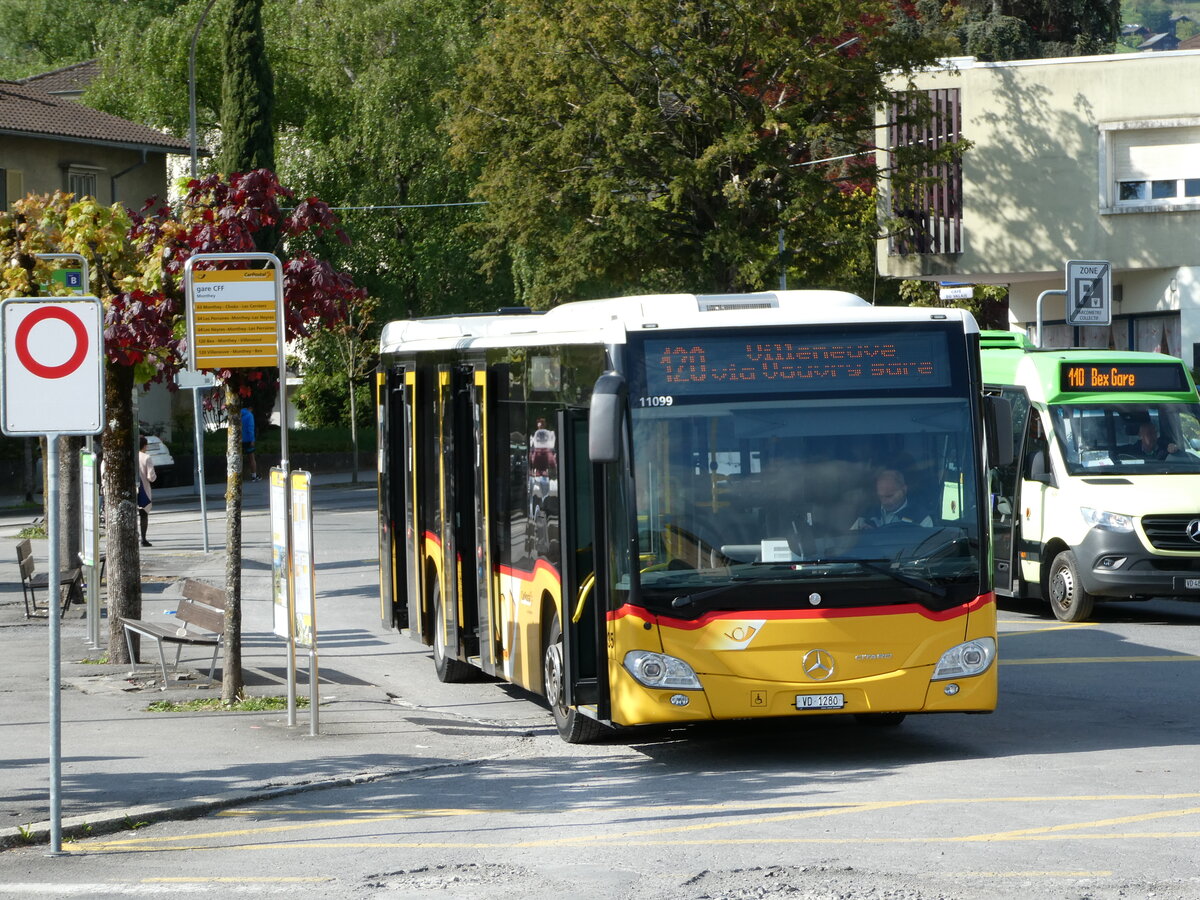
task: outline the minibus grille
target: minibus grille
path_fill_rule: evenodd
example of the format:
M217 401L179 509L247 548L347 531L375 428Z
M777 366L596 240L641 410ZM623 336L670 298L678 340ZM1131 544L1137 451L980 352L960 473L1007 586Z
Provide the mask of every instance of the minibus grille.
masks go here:
M1179 515L1150 515L1141 517L1142 526L1150 543L1155 549L1173 551L1190 551L1200 553L1200 513ZM1197 537L1191 538L1192 533Z

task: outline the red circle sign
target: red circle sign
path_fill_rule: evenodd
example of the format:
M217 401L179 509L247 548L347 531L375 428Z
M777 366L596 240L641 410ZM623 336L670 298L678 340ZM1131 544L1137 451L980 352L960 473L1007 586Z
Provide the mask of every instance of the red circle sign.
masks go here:
M15 336L15 349L18 360L28 371L37 376L48 379L55 379L68 376L78 369L87 355L89 343L87 331L80 319L61 307L43 306L26 316L17 328ZM38 362L29 350L28 339L33 326L46 319L58 319L70 327L75 337L76 347L70 358L65 362L56 366L47 366Z

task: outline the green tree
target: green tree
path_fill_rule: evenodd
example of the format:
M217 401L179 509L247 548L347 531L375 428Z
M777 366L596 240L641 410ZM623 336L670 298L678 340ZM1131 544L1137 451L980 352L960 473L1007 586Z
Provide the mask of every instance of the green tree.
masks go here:
M716 291L773 287L780 275L778 236L792 249L789 282L841 284L843 276L836 248L863 205L855 186L870 188L874 183L874 107L888 98L883 75L934 63L934 45L889 26L891 7L875 0L851 6L834 0L791 0L769 5L684 6L663 0L546 3L541 0L512 0L488 26L488 37L464 72L451 127L454 159L466 169L481 168L475 195L488 202L477 230L485 241L480 258L493 273L515 258L519 291L540 306L568 297L634 289Z
M253 171L259 169L275 169L274 149L275 139L272 118L274 99L273 79L266 52L262 16L262 0L232 0L225 20L223 53L224 73L221 98L221 150L217 168L224 173Z

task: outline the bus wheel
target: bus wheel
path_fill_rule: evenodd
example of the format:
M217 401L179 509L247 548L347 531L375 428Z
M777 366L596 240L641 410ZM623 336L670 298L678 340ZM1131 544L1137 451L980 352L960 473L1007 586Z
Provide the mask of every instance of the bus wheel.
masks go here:
M434 584L432 599L435 613L433 649L436 674L440 681L446 683L460 683L472 680L473 670L471 666L448 655L445 635L446 623L444 604L439 586Z
M1078 574L1078 564L1072 551L1067 550L1057 554L1051 566L1048 581L1050 604L1057 619L1067 622L1078 622L1087 620L1092 614L1096 599L1084 589Z
M873 727L895 727L901 724L906 717L906 713L859 713L854 715L856 720L861 725Z
M592 743L602 737L608 730L604 725L566 705L565 698L565 681L564 646L557 614L552 620L543 654L543 671L546 696L559 734L564 741L574 744Z

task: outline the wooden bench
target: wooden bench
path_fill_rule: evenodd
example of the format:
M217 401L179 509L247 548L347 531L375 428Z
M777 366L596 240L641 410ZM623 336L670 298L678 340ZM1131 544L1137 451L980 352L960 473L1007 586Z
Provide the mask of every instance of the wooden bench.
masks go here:
M40 573L36 571L30 540L25 539L18 542L16 552L23 588L26 619L44 611L48 615L55 604L51 597L49 573ZM58 587L61 592L58 601L61 605L60 615L65 615L73 599L83 601L82 580L82 573L79 567L61 569ZM47 594L46 607L38 606L35 592L39 589L44 589Z
M164 690L168 686L169 678L164 645L168 643L175 644L177 651L171 671L177 670L183 646L213 646L213 652L209 673L209 680L215 683L215 670L218 654L223 644L226 597L225 592L206 583L191 579L185 579L182 588L183 596L175 612L175 624L170 625L133 619L121 619L131 662L135 666L137 657L134 651L133 634L156 640Z

